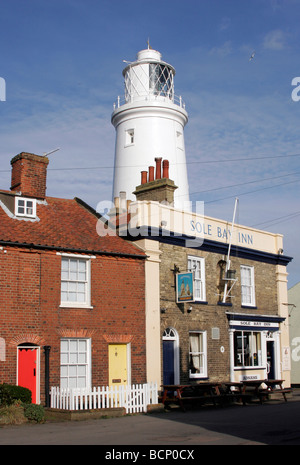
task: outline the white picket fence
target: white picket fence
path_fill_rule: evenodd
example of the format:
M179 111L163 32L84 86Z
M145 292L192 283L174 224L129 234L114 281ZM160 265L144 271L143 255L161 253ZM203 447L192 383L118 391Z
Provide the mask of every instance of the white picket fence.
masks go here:
M147 412L147 405L158 404L158 390L156 382L155 383L142 384L129 386L103 387L94 387L92 390L76 388L69 388L51 387L50 393L51 399L51 408L70 410L88 410L106 408L124 407L127 413L132 413Z

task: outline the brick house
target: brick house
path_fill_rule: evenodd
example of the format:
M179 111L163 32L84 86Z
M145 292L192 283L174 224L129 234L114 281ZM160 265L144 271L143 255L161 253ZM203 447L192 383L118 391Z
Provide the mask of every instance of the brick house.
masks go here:
M12 180L11 191L0 190L0 382L23 385L32 389L33 402L49 404L48 394L50 386L73 387L84 387L138 383L146 382L145 328L145 254L134 245L117 236L101 236L96 231L99 214L79 199L60 199L46 196L46 178L48 158L26 153L21 153L11 160L12 170Z
M149 172L141 172L142 182L135 190L136 200L129 205L130 222L126 225L126 215L122 216L122 206L118 197L115 202L119 208L119 234L140 246L147 253L146 272L146 339L148 359L147 380L166 384L199 382L207 380L215 382L273 378L285 380L285 386L290 386L290 360L287 285L287 266L291 258L283 254L283 236L235 224L225 221L207 217L201 213L174 209L172 195L176 187L168 175L168 164L165 160L161 171L161 159L157 158L156 176L152 173L155 167L149 167ZM180 279L185 280L184 288L189 284L189 290L181 295ZM225 269L229 258L231 269Z

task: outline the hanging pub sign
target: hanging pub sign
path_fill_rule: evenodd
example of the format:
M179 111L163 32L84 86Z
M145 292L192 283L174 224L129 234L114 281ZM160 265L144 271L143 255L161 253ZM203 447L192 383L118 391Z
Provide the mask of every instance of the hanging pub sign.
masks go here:
M178 303L189 302L193 302L194 300L193 272L187 272L185 273L178 273L176 276L176 302Z

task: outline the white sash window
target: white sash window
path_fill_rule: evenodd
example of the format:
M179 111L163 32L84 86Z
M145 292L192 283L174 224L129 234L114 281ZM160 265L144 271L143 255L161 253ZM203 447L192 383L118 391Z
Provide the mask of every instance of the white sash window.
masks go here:
M194 273L194 297L195 301L205 301L206 299L205 273L205 259L203 258L192 256L188 256L188 271Z
M200 378L207 377L207 343L206 332L196 331L194 332L190 332L189 337L189 342L190 346L189 353L189 378Z
M89 307L91 303L90 300L90 259L76 256L62 256L61 269L61 306L76 307Z
M60 388L90 388L90 339L63 338L65 339L61 339L61 354L60 377Z
M250 266L241 265L241 297L242 305L249 306L254 306L256 305L255 300L255 294L254 271L254 267Z

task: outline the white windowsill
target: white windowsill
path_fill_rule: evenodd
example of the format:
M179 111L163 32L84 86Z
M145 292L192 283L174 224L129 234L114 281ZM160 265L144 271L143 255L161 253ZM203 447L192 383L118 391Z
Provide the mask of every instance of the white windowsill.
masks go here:
M61 308L70 308L87 309L93 309L94 307L90 305L83 304L81 305L75 302L73 303L63 303L58 306Z

